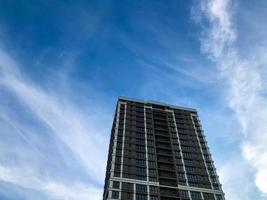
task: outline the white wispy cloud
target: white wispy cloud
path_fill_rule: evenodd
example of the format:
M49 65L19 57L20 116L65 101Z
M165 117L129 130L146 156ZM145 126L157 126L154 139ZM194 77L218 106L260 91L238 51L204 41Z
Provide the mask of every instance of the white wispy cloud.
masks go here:
M103 132L108 130L110 126L102 126L106 121L106 111L100 109L89 104L89 108L84 108L70 101L67 97L59 95L53 92L46 90L27 79L24 74L20 72L19 64L4 52L0 50L0 87L2 95L0 95L2 103L0 118L1 129L0 164L0 181L11 183L24 188L37 190L45 193L53 199L93 199L100 199L102 192L102 187L106 163L106 157L108 138ZM4 92L10 93L11 98L15 98L20 105L14 108L11 101ZM35 124L31 124L30 118L34 118ZM25 114L29 119L23 121ZM101 131L98 127L102 127ZM70 171L74 169L78 171Z
M267 100L264 92L266 89L266 78L263 77L267 70L262 67L267 63L265 54L267 47L262 45L258 48L254 44L254 51L250 52L254 54L249 55L245 58L239 53L246 49L239 49L236 43L238 40L238 31L234 22L235 13L238 7L235 1L227 0L202 0L198 8L193 10L193 15L197 21L201 24L202 30L201 45L202 49L219 68L221 76L225 82L227 89L226 99L229 106L233 109L240 124L243 132L241 148L245 159L249 162L255 172L255 183L262 194L267 194L267 136ZM237 173L238 169L234 169L233 173ZM240 182L236 179L235 183ZM228 181L224 184L230 184ZM265 48L265 52L261 50ZM226 172L231 174L231 171ZM236 177L240 179L241 177ZM229 191L229 196L231 196Z
M22 169L18 166L19 167L6 167L0 166L0 179L7 182L29 189L31 189L43 192L53 199L72 199L85 200L89 198L94 200L102 198L99 189L93 187L83 183L75 183L67 184L63 182L52 180L45 180L44 177L40 177L36 174L32 174L28 169Z

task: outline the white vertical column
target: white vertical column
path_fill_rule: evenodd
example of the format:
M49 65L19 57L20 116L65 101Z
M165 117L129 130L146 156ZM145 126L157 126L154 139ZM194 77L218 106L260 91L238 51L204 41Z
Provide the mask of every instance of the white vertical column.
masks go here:
M126 119L126 113L127 103L120 103L125 105L124 112L124 121L123 128L122 143L122 148L121 163L121 172L120 177L123 177L123 171L124 155L124 149L125 135Z
M115 163L116 153L117 144L118 132L119 121L120 113L120 105L122 104L118 103L116 115L115 124L115 129L113 143L112 155L111 164L111 171L110 178L113 178L114 176ZM111 199L112 192L111 188L112 190L112 182L109 180L108 186L109 185L108 189L107 193L108 191L108 199Z
M133 200L136 200L136 184L134 182L133 187Z
M192 199L191 194L191 192L189 190L188 192L190 200Z
M144 127L145 135L145 142L146 158L146 170L147 176L146 180L149 181L149 170L148 155L148 151L147 136L147 132L146 117L146 106L144 106L144 125L145 129ZM149 185L147 185L148 199L149 200L150 200L150 190Z
M185 173L186 185L189 186L187 175L187 174L184 161L182 150L180 140L177 126L174 112L172 109L172 113L174 121L176 133L179 147L181 157L182 161L183 168Z
M204 197L202 192L200 192L202 200L203 199L204 200Z
M212 160L211 164L214 170L213 169L216 179L216 180L219 186L219 188L222 192L222 190L219 180L217 173L215 169L215 167L212 159L211 154L208 147L207 141L204 136L202 127L201 129L201 132L203 136L204 141L209 155L210 157L211 162ZM200 127L201 126L200 121L197 115L195 116L199 122ZM216 199L218 198L216 197L215 197Z
M115 162L116 154L117 143L118 131L119 122L120 110L120 103L118 103L116 118L115 127L114 139L113 144L112 156L111 165L111 177L114 177Z
M200 149L204 163L206 170L206 171L208 175L209 180L211 184L211 188L214 189L213 186L209 171L207 165L206 160L204 156L204 155L200 141L196 128L193 117L192 113L190 116L191 116L191 120L193 124L194 130L195 133L197 138Z
M122 185L120 181L119 183L119 199L122 199L121 195L122 195L121 189Z

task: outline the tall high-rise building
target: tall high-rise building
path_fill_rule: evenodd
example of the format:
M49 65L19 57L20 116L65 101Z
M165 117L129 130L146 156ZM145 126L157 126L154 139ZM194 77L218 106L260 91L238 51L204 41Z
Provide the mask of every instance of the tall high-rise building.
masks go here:
M116 199L125 200L224 200L224 194L218 179L216 172L203 131L201 127L197 112L195 109L179 107L162 103L138 100L124 97L119 97L111 133L103 200L112 200Z

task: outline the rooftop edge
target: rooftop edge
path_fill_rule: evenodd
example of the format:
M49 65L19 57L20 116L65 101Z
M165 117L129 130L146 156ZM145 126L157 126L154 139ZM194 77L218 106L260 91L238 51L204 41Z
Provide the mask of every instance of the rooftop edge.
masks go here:
M185 110L190 111L197 112L197 110L193 108L184 107L178 106L173 105L160 102L154 101L147 101L139 99L132 98L128 97L120 96L119 95L118 100L125 100L137 102L141 103L150 104L158 105L163 106L167 106L171 108Z

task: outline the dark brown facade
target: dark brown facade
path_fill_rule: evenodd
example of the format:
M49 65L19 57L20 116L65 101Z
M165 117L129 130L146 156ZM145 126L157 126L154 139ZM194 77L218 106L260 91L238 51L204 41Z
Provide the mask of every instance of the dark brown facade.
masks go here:
M221 188L206 140L195 109L185 108L154 102L148 102L122 97L120 97L118 101L111 134L103 199L108 200L118 199L125 200L224 200L224 194Z

